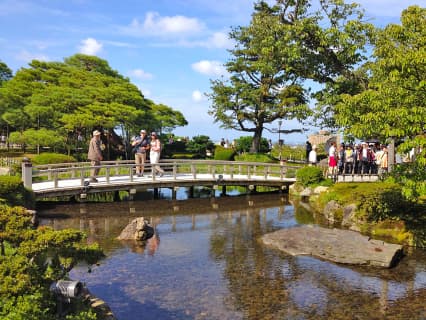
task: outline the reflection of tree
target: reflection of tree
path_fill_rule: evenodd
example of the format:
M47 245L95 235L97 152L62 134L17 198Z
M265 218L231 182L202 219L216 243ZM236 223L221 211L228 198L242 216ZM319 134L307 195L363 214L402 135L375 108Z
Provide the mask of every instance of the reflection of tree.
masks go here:
M211 256L215 259L226 259L225 275L229 281L229 288L235 299L235 307L244 312L244 317L251 319L268 319L267 315L275 312L283 312L288 304L287 281L280 269L274 268L277 264L272 261L276 258L269 254L261 244L257 242L257 238L266 231L266 225L261 225L261 213L259 209L249 209L245 213L233 214L221 214L213 227L215 235L211 238Z
M212 224L213 234L210 241L210 254L213 260L225 262L224 276L228 281L228 288L232 295L231 300L225 302L232 303L235 308L243 313L244 319L290 319L302 317L304 319L353 319L355 314L359 319L382 319L388 315L394 315L396 319L403 319L394 310L394 304L389 303L391 291L389 284L394 281L404 288L403 296L411 296L410 282L415 270L409 265L403 265L400 270L367 270L333 265L333 268L326 262L317 261L304 265L305 260L289 256L282 256L279 252L266 249L258 240L259 236L271 231L273 227L268 220L263 219L265 209L251 208L245 211L234 211L222 212ZM399 311L401 303L397 303L395 309ZM412 312L416 316L420 308Z

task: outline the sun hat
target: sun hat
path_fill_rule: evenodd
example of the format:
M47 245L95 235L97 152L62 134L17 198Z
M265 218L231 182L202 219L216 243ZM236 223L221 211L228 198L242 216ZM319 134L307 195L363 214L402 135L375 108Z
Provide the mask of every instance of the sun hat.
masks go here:
M145 133L146 135L146 130L143 130L143 129L139 132L141 133Z
M101 132L97 130L94 130L93 132L93 136L100 135L101 135Z

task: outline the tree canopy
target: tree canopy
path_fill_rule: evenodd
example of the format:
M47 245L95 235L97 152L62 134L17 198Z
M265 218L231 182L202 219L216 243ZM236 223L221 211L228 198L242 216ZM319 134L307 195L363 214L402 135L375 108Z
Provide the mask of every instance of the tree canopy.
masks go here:
M160 130L164 120L157 116L157 111L168 110L168 114L177 120L165 123L166 129L187 124L182 114L164 105L157 105L152 101L145 98L137 87L127 79L111 68L106 61L97 57L77 54L66 59L62 62L45 62L34 60L30 63L28 68L21 68L13 78L0 87L0 112L2 121L9 125L12 130L23 132L30 129L40 130L42 128L55 131L58 136L64 137L64 143L69 144L69 140L78 133L88 136L94 128L111 132L117 128L121 129L126 139L130 133L139 131L142 126L148 130Z
M353 88L348 84L360 82L358 73L353 72L356 65L366 60L367 45L375 30L372 25L363 21L363 12L357 4L347 4L340 0L277 0L273 6L263 1L257 3L249 26L235 28L230 35L236 42L235 48L231 51L232 58L226 64L231 79L212 81L212 106L210 111L216 122L220 122L223 127L254 133L252 152L258 150L260 138L265 125L277 119L292 119L305 120L312 112L307 106L309 92L305 80L310 80L319 84L334 84L343 79L348 90ZM319 107L321 111L318 115L329 113L326 109L332 107L323 97L330 91L318 91L314 97L323 102ZM325 126L335 126L333 117L318 116Z
M426 96L426 65L425 61L426 53L426 9L416 6L412 6L402 12L401 24L391 24L387 26L377 34L373 55L374 61L363 67L369 76L366 89L356 94L344 94L340 96L341 102L336 104L336 119L339 125L343 127L346 132L360 138L366 138L375 137L385 141L388 137L406 141L402 147L405 151L414 148L423 148L424 154L426 143L426 110L425 106ZM418 157L425 165L426 158Z

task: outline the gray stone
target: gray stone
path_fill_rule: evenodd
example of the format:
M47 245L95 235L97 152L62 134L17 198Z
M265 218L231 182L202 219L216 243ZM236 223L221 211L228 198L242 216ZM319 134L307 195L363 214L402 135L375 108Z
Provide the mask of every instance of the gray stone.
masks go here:
M334 223L336 220L336 214L338 210L341 210L341 206L334 200L330 200L326 205L323 212L324 216L330 223Z
M316 188L315 186L314 193L315 194L319 194L323 192L326 192L329 188L330 187L322 186L317 186Z
M154 235L154 228L150 226L146 220L142 217L140 217L133 220L123 229L121 233L118 237L119 240L135 240L142 241L146 240L150 238Z
M351 227L356 223L356 219L355 214L357 207L355 204L351 204L344 207L343 210L342 226L345 227Z
M337 229L331 229L315 226L300 226L297 227L279 230L262 236L262 242L266 245L271 246L292 255L310 255L337 263L357 265L381 267L390 268L397 264L403 254L403 250L401 245L392 244L377 240L373 240L354 231Z

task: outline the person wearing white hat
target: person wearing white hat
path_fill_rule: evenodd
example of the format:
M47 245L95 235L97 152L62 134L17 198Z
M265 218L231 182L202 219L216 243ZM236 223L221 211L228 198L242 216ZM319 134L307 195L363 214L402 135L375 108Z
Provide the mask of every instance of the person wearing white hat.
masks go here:
M91 166L99 166L103 158L102 153L101 146L101 142L100 135L101 137L101 132L97 130L93 130L93 136L89 143L88 154L88 158L91 162ZM90 182L99 182L96 178L100 170L100 168L92 168L91 171Z

